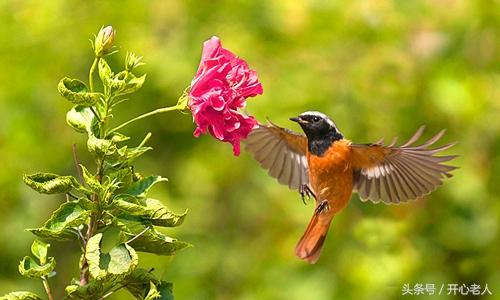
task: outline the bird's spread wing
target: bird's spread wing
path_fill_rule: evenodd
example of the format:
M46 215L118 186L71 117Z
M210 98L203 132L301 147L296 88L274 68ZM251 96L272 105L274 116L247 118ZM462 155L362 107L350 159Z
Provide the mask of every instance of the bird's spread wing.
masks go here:
M382 140L378 143L366 145L352 144L352 164L354 171L354 187L363 201L369 200L376 202L382 200L386 203L398 203L419 198L431 192L441 185L443 178L452 176L449 172L457 168L443 163L453 159L457 155L437 156L438 153L451 147L456 143L451 143L432 149L428 148L441 138L445 131L443 130L424 143L418 146L413 145L420 137L424 129L422 125L406 144L395 147L396 139L389 146L384 146Z
M305 136L270 123L267 125L260 125L254 129L248 136L246 140L246 148L261 165L264 168L268 170L271 176L277 178L280 183L287 185L292 189L297 189L303 184L309 184L308 173L308 165L306 156L307 146L307 140Z

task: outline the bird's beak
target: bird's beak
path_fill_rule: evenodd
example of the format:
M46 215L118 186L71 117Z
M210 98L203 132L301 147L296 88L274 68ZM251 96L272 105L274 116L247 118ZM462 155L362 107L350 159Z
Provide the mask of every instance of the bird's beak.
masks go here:
M305 124L309 123L309 122L299 117L293 117L289 119L292 120L290 121L296 122L300 124Z

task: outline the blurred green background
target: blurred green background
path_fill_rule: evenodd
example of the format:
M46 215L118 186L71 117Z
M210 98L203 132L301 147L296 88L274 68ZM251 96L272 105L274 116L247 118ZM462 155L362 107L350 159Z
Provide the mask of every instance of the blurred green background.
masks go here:
M49 171L62 174L75 174L70 145L76 142L81 160L90 163L83 138L65 124L65 113L71 107L56 91L57 82L64 76L86 79L92 56L88 39L103 25L112 24L117 31L116 43L123 50L110 60L115 69L122 66L126 49L145 56L147 79L142 91L119 109L119 122L146 111L173 104L189 83L199 63L202 42L214 34L222 38L223 45L247 60L258 72L264 87L264 95L248 101L248 111L262 121L267 117L284 126L299 130L288 118L307 110L321 110L332 117L346 137L358 142L376 141L381 137L406 139L422 124L428 124L427 138L442 128L448 129L443 142L458 140L458 145L447 152L462 155L454 163L460 167L450 181L424 200L396 206L360 202L356 194L347 208L334 219L321 259L313 266L294 258L294 246L304 230L314 207L311 203L304 207L297 193L277 183L244 151L240 157L233 157L231 147L206 136L194 139L192 116L175 113L155 116L127 128L124 132L137 138L130 143L135 144L150 130L153 134L150 144L156 149L137 162L136 169L169 177L169 182L155 188L152 194L178 212L190 208L185 224L166 233L195 244L172 259L150 255L141 256L142 266L152 267L165 279L173 282L176 299L399 299L403 283L488 284L494 298L500 299L500 120L499 1L442 0L438 1L286 1L122 1L11 1L0 2L0 212L0 295L15 290L30 290L43 294L42 283L22 278L17 271L18 261L28 253L33 236L22 229L40 226L63 198L55 196L40 196L23 185L21 178L23 172ZM62 297L62 285L77 272L78 249L69 243L54 243L51 249L59 264L52 284L58 299ZM125 291L109 299L132 299ZM418 296L418 299L436 299L440 296Z

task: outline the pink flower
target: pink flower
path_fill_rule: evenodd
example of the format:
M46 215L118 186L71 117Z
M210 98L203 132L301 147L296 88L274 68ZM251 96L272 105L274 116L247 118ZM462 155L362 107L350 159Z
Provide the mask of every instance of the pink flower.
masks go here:
M246 99L263 93L262 86L255 71L250 69L245 61L226 49L222 48L220 39L214 36L205 42L199 67L195 77L191 83L188 104L197 127L193 136L198 137L208 131L214 137L222 141L232 143L235 157L240 154L240 140L245 138L258 122L255 118L243 114L238 111L246 105Z

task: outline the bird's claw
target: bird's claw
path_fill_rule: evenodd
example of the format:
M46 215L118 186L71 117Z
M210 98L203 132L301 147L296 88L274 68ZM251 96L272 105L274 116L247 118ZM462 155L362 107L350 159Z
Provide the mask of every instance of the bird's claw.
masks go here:
M304 204L306 204L305 198L307 197L309 200L312 196L315 200L316 199L316 195L314 193L307 184L301 184L300 189L299 187L299 192L301 196L301 198Z
M329 204L327 200L322 200L317 206L315 210L316 215L317 214L321 213L326 210L329 210Z

